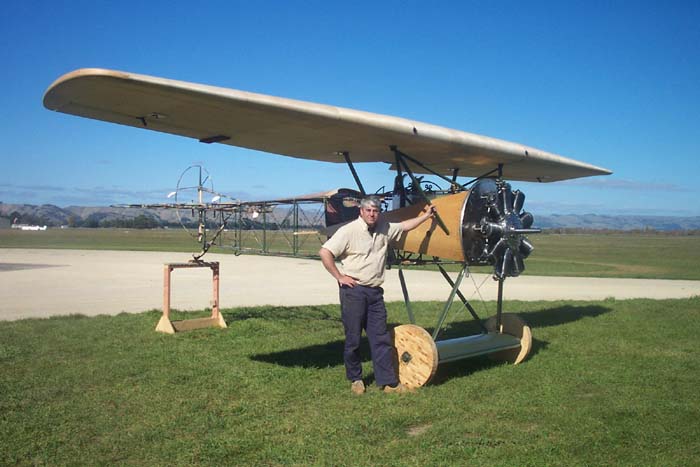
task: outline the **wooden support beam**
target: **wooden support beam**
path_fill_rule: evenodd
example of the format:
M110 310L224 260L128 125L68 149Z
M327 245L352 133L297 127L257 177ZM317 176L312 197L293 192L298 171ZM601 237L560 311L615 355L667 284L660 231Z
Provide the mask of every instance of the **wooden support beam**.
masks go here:
M220 312L219 301L220 277L220 270L218 262L191 261L186 263L165 263L164 269L163 308L163 313L156 327L156 331L171 334L177 332L212 327L226 328L227 324ZM174 269L189 268L201 268L206 266L212 270L213 297L212 302L212 315L207 318L203 318L173 321L170 319L171 291L171 274Z

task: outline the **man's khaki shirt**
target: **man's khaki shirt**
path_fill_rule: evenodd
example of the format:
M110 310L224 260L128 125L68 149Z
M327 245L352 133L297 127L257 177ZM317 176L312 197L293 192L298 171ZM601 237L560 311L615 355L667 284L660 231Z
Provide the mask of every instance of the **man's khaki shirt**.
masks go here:
M331 252L335 258L341 261L343 273L356 279L361 286L379 287L383 284L387 255L387 250L391 243L397 241L403 232L401 223L392 223L386 222L380 217L371 233L364 220L360 217L337 230L330 239L324 243L323 247Z

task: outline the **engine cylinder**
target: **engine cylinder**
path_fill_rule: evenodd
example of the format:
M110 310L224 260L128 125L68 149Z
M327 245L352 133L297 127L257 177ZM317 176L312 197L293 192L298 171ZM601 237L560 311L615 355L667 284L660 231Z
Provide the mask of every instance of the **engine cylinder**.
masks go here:
M523 229L528 229L530 234L538 231L531 228L534 219L531 213L521 211L525 201L525 194L519 190L513 191L508 183L498 179L487 178L477 181L470 191L465 203L462 221L462 239L465 261L472 265L493 265L495 278L501 279L520 275L524 269L524 260L534 249L523 233Z

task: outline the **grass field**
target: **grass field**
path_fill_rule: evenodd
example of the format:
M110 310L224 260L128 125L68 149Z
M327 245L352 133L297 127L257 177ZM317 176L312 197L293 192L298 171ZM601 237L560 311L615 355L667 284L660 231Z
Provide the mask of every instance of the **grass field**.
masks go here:
M649 235L628 233L610 234L550 234L533 237L537 250L525 261L529 274L546 275L602 277L627 277L677 279L700 279L700 236Z
M518 311L533 326L534 349L528 360L516 367L480 358L441 365L433 382L411 395L383 395L374 387L361 397L351 395L342 364L342 330L337 307L251 308L224 310L229 329L202 330L170 336L153 332L158 312L90 318L79 316L0 323L0 465L246 465L539 466L700 466L700 398L700 350L697 340L700 298L690 300L506 303L507 311ZM433 325L439 303L415 304L420 325ZM390 321L404 321L403 307L389 304ZM464 333L466 324L457 319L447 333Z
M526 274L561 276L651 278L700 280L700 236L680 236L657 234L616 233L612 234L544 234L531 237L536 249L526 261ZM98 229L53 229L43 232L23 232L7 229L0 229L0 247L23 248L57 248L168 251L196 251L196 243L182 229L154 230ZM273 250L291 251L287 242L279 233L268 233L268 243ZM311 254L317 252L320 245L315 236L302 236L303 248L301 252ZM256 247L263 236L258 232L247 232L243 242L245 246ZM228 249L215 247L210 251L221 253L232 252Z

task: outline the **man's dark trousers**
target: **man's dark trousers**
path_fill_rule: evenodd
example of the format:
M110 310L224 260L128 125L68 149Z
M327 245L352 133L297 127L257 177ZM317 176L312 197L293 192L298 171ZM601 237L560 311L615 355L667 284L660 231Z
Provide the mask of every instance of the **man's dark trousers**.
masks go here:
M340 290L341 315L345 333L344 360L347 378L351 381L362 379L361 359L359 350L362 331L365 330L370 346L376 384L380 386L397 384L397 378L394 368L394 351L391 335L387 328L387 314L383 298L383 289L379 287L369 287L358 285L354 287L342 286Z

